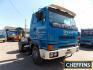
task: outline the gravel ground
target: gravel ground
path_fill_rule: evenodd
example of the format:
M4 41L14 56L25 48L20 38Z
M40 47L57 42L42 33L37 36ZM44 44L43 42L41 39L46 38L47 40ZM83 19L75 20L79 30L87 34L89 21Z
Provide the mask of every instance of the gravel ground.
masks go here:
M20 54L18 50L18 43L16 42L6 42L4 43L0 43L0 70L13 70L11 69L16 70L63 70L63 65L64 64L60 61L56 60L45 62L45 64L41 65L35 65L32 60L31 58L32 57L25 53L24 54ZM87 48L89 47L85 48L87 47L83 47L81 48L80 49L80 50L74 54L73 55L72 57L69 57L64 60L66 61L93 61L93 48ZM65 70L71 70L73 69L64 69ZM74 69L73 70L77 70L78 69ZM84 68L83 70L85 70Z

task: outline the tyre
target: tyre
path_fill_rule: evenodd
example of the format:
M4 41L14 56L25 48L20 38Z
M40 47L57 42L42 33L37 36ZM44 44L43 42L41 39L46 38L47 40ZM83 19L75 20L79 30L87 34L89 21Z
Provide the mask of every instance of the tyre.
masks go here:
M42 64L43 59L40 57L40 53L38 48L39 47L33 46L32 51L32 58L34 63L37 64Z
M19 48L19 52L24 52L24 45L20 42L18 42Z
M5 40L2 41L5 42Z

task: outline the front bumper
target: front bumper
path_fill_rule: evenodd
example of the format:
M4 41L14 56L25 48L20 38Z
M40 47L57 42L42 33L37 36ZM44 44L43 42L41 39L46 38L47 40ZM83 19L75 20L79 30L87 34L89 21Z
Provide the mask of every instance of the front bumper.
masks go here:
M47 60L59 58L65 56L67 57L71 55L79 50L79 46L75 46L77 47L64 48L52 51L50 51L42 49L39 50L40 52L41 59L42 58ZM59 54L55 57L50 57L50 53L54 53L52 52L57 52ZM68 50L70 50L69 54L68 51Z

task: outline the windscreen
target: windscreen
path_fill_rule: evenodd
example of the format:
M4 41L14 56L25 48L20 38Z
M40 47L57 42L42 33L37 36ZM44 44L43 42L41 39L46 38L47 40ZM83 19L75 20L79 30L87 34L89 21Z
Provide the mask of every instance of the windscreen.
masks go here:
M72 29L76 29L76 25L75 22L74 17L66 13L67 14L62 13L64 14L60 14L61 12L60 13L56 11L56 12L52 10L49 10L49 20L51 24L55 27L63 28ZM57 10L57 9L56 8L56 10Z
M8 36L16 36L18 34L17 31L8 31L7 34L8 32Z

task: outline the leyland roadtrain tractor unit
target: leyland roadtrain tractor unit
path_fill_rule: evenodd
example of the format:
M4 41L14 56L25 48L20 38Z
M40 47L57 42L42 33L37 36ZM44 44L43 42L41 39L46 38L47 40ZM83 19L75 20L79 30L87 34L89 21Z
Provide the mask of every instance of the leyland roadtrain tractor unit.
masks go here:
M78 45L78 39L77 41L78 34L78 30L76 26L76 24L74 18L76 14L69 10L59 6L53 4L51 5L50 5L46 7L42 8L36 12L32 14L32 16L30 28L30 33L29 38L23 37L19 42L19 51L22 52L23 52L26 44L30 45L29 48L30 46L30 51L32 55L33 62L37 64L42 62L43 59L48 60L50 60L62 57L65 58L63 57L68 57L72 55L74 53L78 51L79 49L77 45Z

